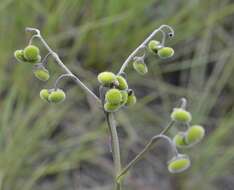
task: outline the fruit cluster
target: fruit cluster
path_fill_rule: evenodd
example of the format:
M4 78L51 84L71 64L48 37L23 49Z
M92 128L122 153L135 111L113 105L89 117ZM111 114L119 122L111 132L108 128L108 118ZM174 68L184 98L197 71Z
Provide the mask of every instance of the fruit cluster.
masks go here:
M162 45L159 41L155 40L151 40L148 45L148 47L150 51L151 52L158 55L159 57L163 59L172 57L174 55L174 51L173 48L169 47L164 47L164 45Z
M148 48L151 53L156 54L161 58L164 59L172 57L174 55L174 51L173 48L169 47L164 47L159 41L155 40L151 40L148 44ZM145 55L139 57L138 56L134 57L133 68L141 75L143 75L147 73L148 71L147 65L145 64L144 59Z
M59 103L65 100L66 96L65 92L61 89L43 89L40 91L40 95L41 99L42 99L50 103Z
M16 50L14 54L16 59L21 63L29 63L33 65L34 66L33 70L34 76L38 79L42 81L46 81L49 80L50 76L49 72L44 66L42 62L41 64L41 58L40 51L38 47L34 45L29 45L22 50Z
M114 73L106 71L107 72L103 72L98 75L98 80L102 86L107 87L108 89L105 94L104 106L104 110L108 112L114 112L118 110L122 107L125 106L130 106L135 104L136 102L136 97L133 90L131 89L129 89L128 84L126 80L123 76L119 75L115 75Z
M41 63L41 58L40 51L38 47L34 45L29 45L22 50L16 50L14 54L15 58L21 63L29 63L33 65L33 72L36 78L37 78L42 81L46 81L49 80L50 76L49 71L44 67L44 63ZM59 103L63 101L66 97L65 93L63 90L59 89L42 89L40 92L40 98L50 103Z
M200 142L203 138L205 134L205 130L202 126L198 125L194 125L190 126L190 121L191 123L192 118L191 114L183 108L174 108L173 112L171 114L171 119L179 124L184 124L187 126L187 130L182 132L178 132L173 138L173 142L177 148L187 148L191 147ZM190 165L190 160L188 156L184 154L179 154L170 161L169 160L168 167L169 171L173 173L178 173L183 171L187 169Z

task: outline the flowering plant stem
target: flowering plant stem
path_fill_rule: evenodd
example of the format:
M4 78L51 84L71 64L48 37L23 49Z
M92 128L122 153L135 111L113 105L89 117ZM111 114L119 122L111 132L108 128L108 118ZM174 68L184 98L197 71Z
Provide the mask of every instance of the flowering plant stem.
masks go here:
M119 140L116 127L116 124L113 113L110 113L106 112L106 117L110 132L111 136L111 145L114 163L115 170L115 174L114 178L117 179L118 175L121 171L122 170L121 161L120 149L119 144ZM115 190L121 190L121 180L115 180Z
M147 145L146 143L146 145L141 152L137 154L135 158L127 164L127 166L123 168L123 169L119 174L116 179L117 181L121 181L121 178L128 172L130 168L134 166L138 161L142 159L147 152L154 146L157 141L161 139L161 137L166 137L164 136L174 124L176 122L172 121L168 124L168 125L160 134L153 137L151 139Z
M95 99L98 103L99 104L101 103L100 99L86 86L83 82L68 69L65 65L60 58L57 53L52 50L44 39L41 35L39 30L35 28L26 27L26 31L36 32L35 33L32 37L29 43L31 44L33 39L36 38L38 38L42 43L48 51L50 56L51 55L54 58L58 65L62 67L65 71L67 74L71 75L71 76L78 85L88 94Z
M111 144L114 163L114 171L115 185L114 190L122 190L122 179L124 175L128 172L131 167L135 165L138 161L144 157L144 156L160 138L165 138L168 140L165 135L168 131L173 125L175 121L171 121L167 127L158 135L153 137L150 141L145 147L127 166L122 169L121 162L120 148L118 135L116 127L116 122L113 113L105 112L106 119L109 129L111 137ZM59 57L57 53L53 51L41 35L39 30L35 28L27 27L26 31L32 32L35 34L30 38L29 44L32 44L33 39L38 38L44 46L48 51L48 53L44 59L43 64L47 60L48 56L52 56L60 67L64 69L65 73L58 78L55 83L55 88L57 88L57 84L62 78L66 77L70 77L89 95L99 104L97 105L103 105L103 97L98 98L94 93L75 75L67 68ZM123 74L125 69L127 66L141 50L145 51L147 43L159 32L162 32L163 38L161 44L163 45L166 39L166 35L173 36L174 32L170 26L166 25L162 25L156 29L132 52L123 64L118 73L118 75ZM166 32L163 30L165 29L169 30ZM102 97L103 93L100 93Z

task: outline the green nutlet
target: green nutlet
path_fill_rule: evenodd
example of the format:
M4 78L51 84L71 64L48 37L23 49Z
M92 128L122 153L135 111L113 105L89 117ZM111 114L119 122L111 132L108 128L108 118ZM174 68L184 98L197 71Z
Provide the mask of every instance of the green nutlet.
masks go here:
M155 54L157 53L160 48L162 48L162 46L161 46L159 41L155 40L151 40L148 44L148 47L150 51L151 52Z
M109 85L114 83L116 80L116 76L115 74L111 72L106 71L101 73L100 73L97 78L98 78L98 80L101 84L105 86L109 86Z
M173 56L174 55L174 51L173 48L169 47L164 47L160 49L159 48L158 53L159 57L165 59L165 58L169 58Z
M171 112L171 116L172 120L179 122L183 122L187 123L191 121L192 117L190 113L190 112L187 111L182 108L174 108L172 114Z
M143 59L135 59L135 61L133 63L133 67L140 75L144 75L148 72L148 68L146 64L145 64Z
M128 89L128 84L125 78L119 75L117 76L116 77L116 78L118 82L118 87L120 90L124 90Z
M120 107L121 106L117 104L116 106L116 104L112 104L108 102L107 101L104 105L104 108L106 112L113 112L117 111Z
M180 132L174 136L173 141L176 146L176 147L181 148L188 148L188 144L186 143L185 138L186 134L182 132Z
M37 68L39 69L35 69L33 72L36 78L37 78L42 81L46 81L50 78L49 71L47 69L43 68Z
M126 104L127 106L131 106L135 104L137 100L136 96L133 94L135 93L128 95L128 98Z
M120 90L116 89L111 89L109 90L108 90L105 96L105 99L108 103L117 105L121 104L122 99L122 95Z
M42 89L40 92L40 97L43 101L44 100L48 102L49 101L49 97L50 93L49 93L48 89Z
M205 134L205 130L202 126L198 125L194 125L192 126L187 130L186 137L186 142L190 144L196 144L202 140Z
M24 52L24 57L30 62L34 63L34 62L39 60L40 58L40 51L38 47L33 45L29 45L23 50Z
M168 168L169 172L174 173L180 173L186 170L190 167L191 163L191 162L188 156L186 155L179 155L175 157L170 161L168 163Z
M51 103L59 103L65 100L66 96L66 95L64 91L60 89L58 89L53 91L52 91L49 96L48 98Z
M24 56L24 51L22 50L17 50L14 52L14 56L17 60L17 61L21 62L25 62L26 60Z

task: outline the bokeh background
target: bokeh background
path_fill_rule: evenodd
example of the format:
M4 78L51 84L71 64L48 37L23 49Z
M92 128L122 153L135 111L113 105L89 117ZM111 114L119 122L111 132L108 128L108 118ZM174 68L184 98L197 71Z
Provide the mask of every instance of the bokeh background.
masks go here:
M59 83L67 91L67 98L64 103L57 105L49 105L40 100L39 95L40 88L51 88L55 79L63 72L50 58L48 66L52 76L50 81L46 83L40 82L33 77L31 65L23 64L17 64L13 56L14 50L25 47L30 37L24 30L26 26L38 27L53 49L57 51L66 65L97 93L98 86L96 77L99 72L106 70L116 72L127 57L153 30L163 24L169 24L175 29L176 37L166 43L175 49L175 56L171 59L163 61L152 55L147 57L149 73L143 77L138 75L131 66L127 68L129 84L135 89L138 100L137 105L129 109L125 109L116 114L122 149L121 150L124 164L136 155L150 138L159 132L169 122L171 109L176 106L180 97L185 97L189 100L188 109L193 113L193 123L200 123L205 126L207 133L203 142L194 148L183 151L191 156L192 166L188 171L178 175L172 175L167 170L166 164L170 156L167 145L163 143L154 148L146 158L140 162L129 174L125 182L125 189L132 190L216 190L232 190L234 185L234 130L234 58L233 54L234 42L233 36L234 30L233 20L234 2L230 0L143 0L0 0L0 7L0 189L5 190L77 190L112 190L112 159L109 150L109 140L107 127L103 115L79 87L70 81ZM169 135L173 136L176 132L175 128ZM47 54L42 48L42 55Z

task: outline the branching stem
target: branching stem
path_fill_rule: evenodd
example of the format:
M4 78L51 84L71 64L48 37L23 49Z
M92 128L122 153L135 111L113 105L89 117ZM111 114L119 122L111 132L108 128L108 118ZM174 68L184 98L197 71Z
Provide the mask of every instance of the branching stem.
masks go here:
M162 139L166 139L170 144L172 148L174 154L177 154L177 151L173 144L169 138L165 136L165 135L174 124L176 122L172 121L168 124L168 125L160 134L153 137L151 139L147 145L146 143L146 145L140 153L133 159L129 163L126 167L124 167L122 171L121 171L116 179L117 181L121 180L121 179L129 170L131 168L139 161L144 158L145 154L155 145L158 140Z
M129 62L131 62L133 59L141 49L146 48L147 43L159 32L162 32L163 34L163 38L162 43L166 42L165 41L165 39L166 35L164 34L168 34L170 37L174 36L174 31L170 26L166 25L161 25L160 27L156 29L150 34L148 38L147 38L133 51L125 61L120 69L118 73L119 75L124 72L125 68L128 66ZM167 33L165 33L163 29L168 29Z
M57 53L52 50L44 39L41 35L39 30L35 28L31 28L29 27L25 29L27 30L25 31L33 32L35 33L32 37L29 42L29 44L31 44L33 39L37 38L41 41L44 46L48 51L53 58L54 58L58 65L64 69L66 73L72 76L77 84L88 94L95 99L98 103L99 105L101 102L100 100L86 85L76 76L67 68L59 57Z

